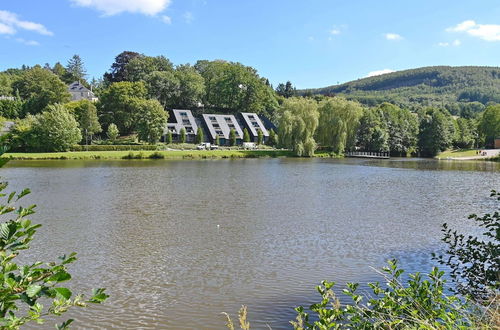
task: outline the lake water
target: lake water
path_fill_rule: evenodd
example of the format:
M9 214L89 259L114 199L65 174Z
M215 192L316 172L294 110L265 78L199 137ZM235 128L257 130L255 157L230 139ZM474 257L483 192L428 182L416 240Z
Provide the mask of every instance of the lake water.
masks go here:
M440 226L444 221L462 230L474 230L465 219L469 213L491 211L494 205L488 196L491 189L500 189L500 163L480 162L461 162L409 159L377 160L353 159L246 159L240 160L170 161L12 161L0 171L2 178L9 181L11 189L31 188L32 194L25 198L24 205L36 202L38 211L31 219L42 225L27 258L47 260L72 251L78 252L79 259L71 268L74 285L83 293L95 287L106 287L111 298L103 305L71 312L65 316L75 318L74 328L163 329L223 329L225 320L220 312L228 312L235 318L240 305L248 305L252 328L290 329L288 321L295 318L293 307L319 301L314 287L323 279L336 281L339 286L348 281L366 282L380 279L372 267L382 267L387 259L397 257L408 271L428 271L432 264L429 254L442 248Z

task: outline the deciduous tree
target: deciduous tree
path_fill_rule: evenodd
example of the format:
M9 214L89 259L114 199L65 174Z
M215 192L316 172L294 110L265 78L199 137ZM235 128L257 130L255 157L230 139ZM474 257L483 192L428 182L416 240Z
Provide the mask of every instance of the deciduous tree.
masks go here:
M315 133L318 126L319 117L318 106L315 100L299 98L289 98L284 101L280 109L280 118L279 122L280 138L280 144L287 148L291 149L297 156L313 156L316 148L316 142L314 138Z
M18 80L13 83L14 90L18 90L20 97L26 101L23 112L26 114L28 113L35 114L40 113L48 105L59 103L65 103L69 101L70 95L65 84L53 73L38 66L35 66L34 68L24 71L21 75Z
M343 153L346 149L350 149L354 147L356 134L360 119L363 112L362 106L358 103L353 101L349 101L338 97L326 99L319 104L319 112L320 118L318 128L316 134L316 139L321 146L330 147L335 153Z
M158 142L162 135L168 118L168 114L157 100L149 100L135 99L132 102L134 107L138 108L134 112L137 114L136 129L140 140L153 144Z

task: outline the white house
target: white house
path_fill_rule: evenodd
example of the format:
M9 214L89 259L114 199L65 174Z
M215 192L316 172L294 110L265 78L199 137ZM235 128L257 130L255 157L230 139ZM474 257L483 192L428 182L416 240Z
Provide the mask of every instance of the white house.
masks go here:
M79 82L77 81L74 82L68 86L68 91L71 95L72 99L72 101L78 101L84 99L91 100L89 101L96 102L98 99L94 93Z

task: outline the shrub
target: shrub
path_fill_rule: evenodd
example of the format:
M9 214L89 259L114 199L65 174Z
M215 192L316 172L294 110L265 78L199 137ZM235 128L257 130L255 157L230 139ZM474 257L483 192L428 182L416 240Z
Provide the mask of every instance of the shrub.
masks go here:
M107 134L108 137L113 143L119 135L119 131L117 127L114 123L111 123L108 127Z
M82 151L128 151L130 150L135 151L157 150L158 147L155 145L91 145L87 146L77 145L73 145L69 150L77 152Z
M155 152L151 154L150 154L148 158L153 159L164 159L165 157L165 155L159 152Z
M247 128L244 128L243 133L243 141L246 142L250 142L250 136L248 131Z
M196 139L196 143L199 144L203 142L204 141L204 137L203 130L201 127L198 127L197 132Z
M122 157L122 159L143 159L145 158L144 153L140 152L136 154L132 153L134 152L128 152L130 153Z
M169 131L166 136L166 144L171 144L173 140L172 132L170 131Z
M231 129L229 133L229 138L230 146L235 146L236 144L236 133L235 129Z
M180 141L181 143L185 143L186 141L186 130L183 128L181 128L180 133Z
M355 329L454 329L471 327L472 321L468 312L469 306L458 297L444 295L445 287L444 272L434 267L430 273L424 277L420 273L410 274L405 286L402 282L401 276L404 271L398 267L396 261L392 260L383 270L387 282L384 288L378 282L369 284L371 291L371 296L358 294L357 290L359 285L355 283L347 283L347 288L342 292L352 300L352 304L342 305L333 292L334 282L323 281L317 289L322 298L321 302L311 305L309 309L318 321L311 321L309 315L302 306L296 308L297 316L296 321L291 322L295 329L336 329L340 328Z
M32 144L28 146L30 150L41 151L65 151L69 150L71 146L81 141L82 139L81 133L77 122L73 116L62 105L56 104L47 108L47 110L36 116L31 130L34 137L32 140Z
M434 256L440 263L449 266L451 270L451 277L456 283L457 292L468 296L472 299L479 302L491 301L492 298L499 295L500 284L500 214L498 210L493 213L488 213L482 216L471 214L468 218L474 220L482 230L482 238L467 234L459 233L455 230L450 229L447 224L443 224L442 230L444 234L443 240L447 245L446 255ZM491 196L500 202L500 193L493 190Z

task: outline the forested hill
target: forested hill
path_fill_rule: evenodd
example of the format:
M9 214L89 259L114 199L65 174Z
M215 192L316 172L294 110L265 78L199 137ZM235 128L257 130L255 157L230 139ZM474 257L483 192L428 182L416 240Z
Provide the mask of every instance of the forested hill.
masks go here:
M453 114L471 102L480 102L484 105L490 102L500 103L500 67L482 67L466 66L462 67L436 66L401 71L360 79L339 85L315 89L308 89L297 91L302 95L314 94L333 95L342 95L349 99L353 99L367 105L374 105L384 102L390 102L402 106L412 108L424 106L446 106ZM476 106L482 106L476 103Z

